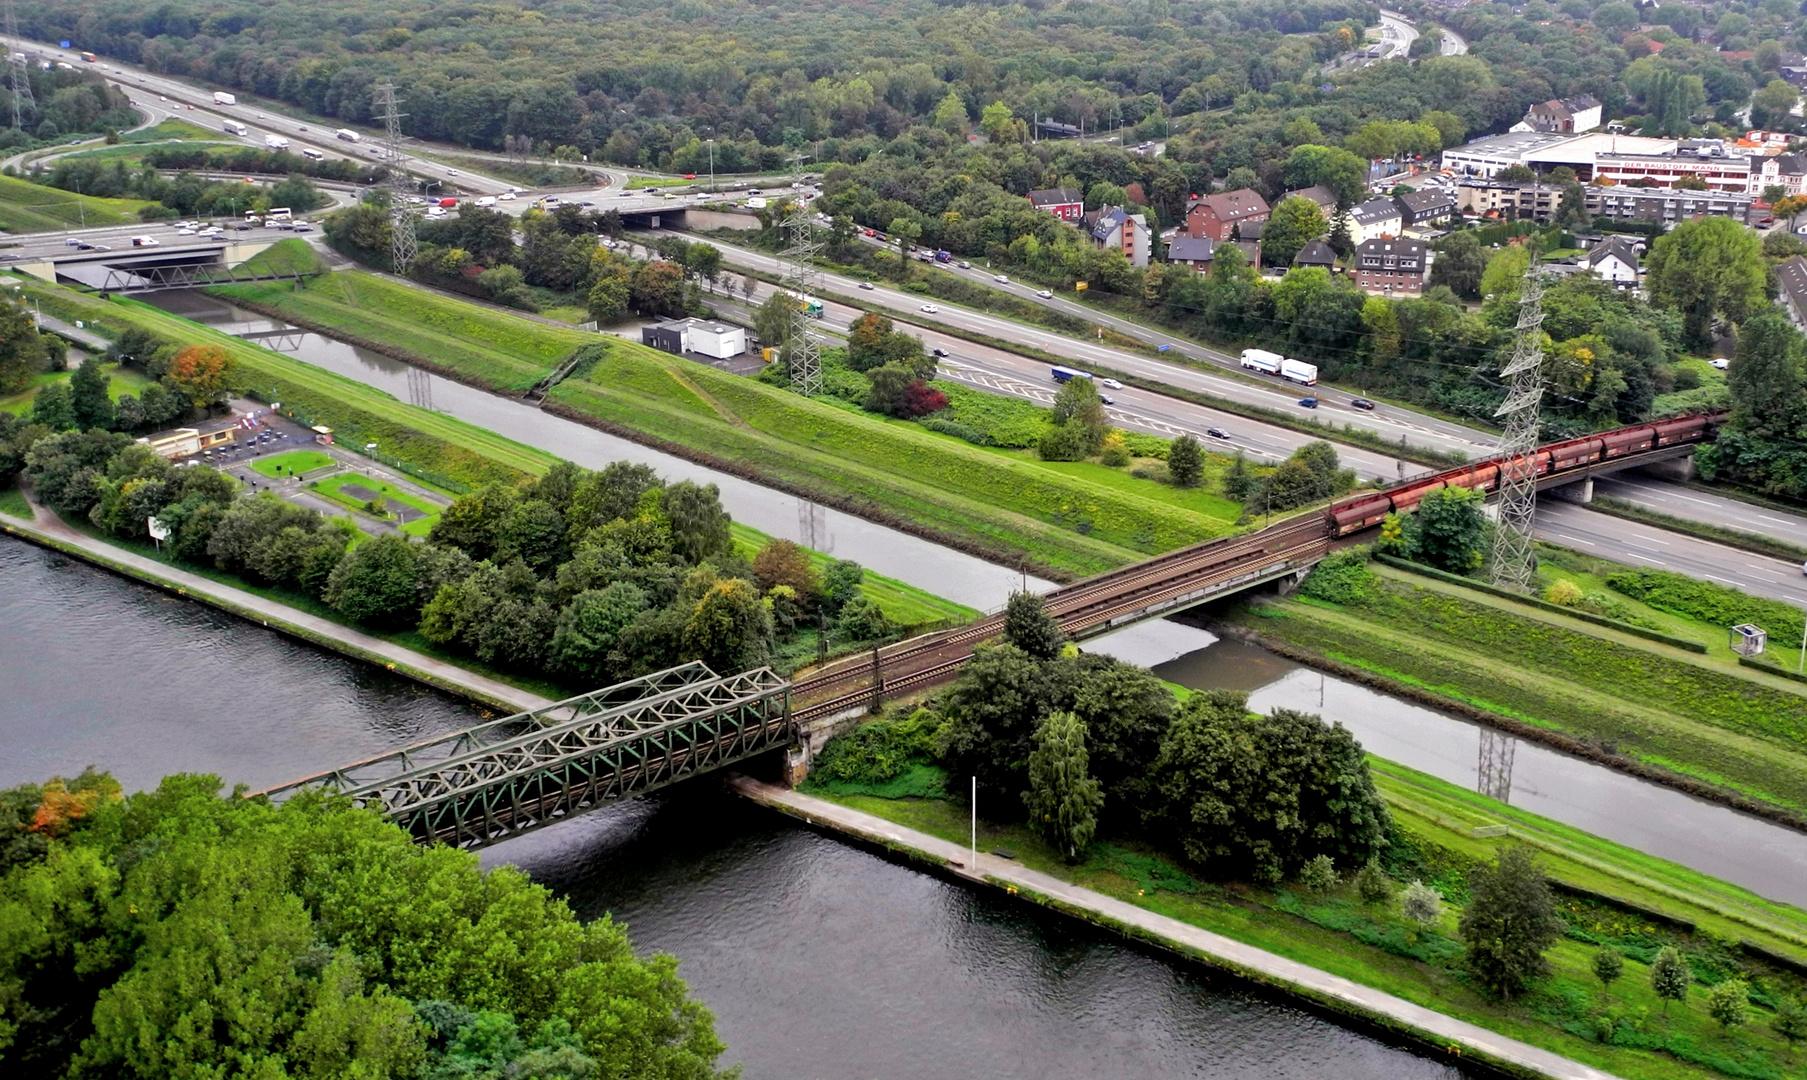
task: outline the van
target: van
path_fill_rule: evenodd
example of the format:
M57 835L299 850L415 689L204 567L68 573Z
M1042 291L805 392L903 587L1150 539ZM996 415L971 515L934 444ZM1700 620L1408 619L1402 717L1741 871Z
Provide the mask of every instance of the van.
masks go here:
M497 204L497 197L493 196L485 196L476 199L476 206L481 207L491 207Z

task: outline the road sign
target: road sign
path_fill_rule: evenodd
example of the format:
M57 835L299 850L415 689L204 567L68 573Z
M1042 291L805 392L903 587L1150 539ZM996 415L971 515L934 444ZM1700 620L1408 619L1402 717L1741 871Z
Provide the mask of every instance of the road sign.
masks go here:
M1075 291L1086 291L1089 287L1089 283L1081 281L1080 282L1076 282L1074 287Z

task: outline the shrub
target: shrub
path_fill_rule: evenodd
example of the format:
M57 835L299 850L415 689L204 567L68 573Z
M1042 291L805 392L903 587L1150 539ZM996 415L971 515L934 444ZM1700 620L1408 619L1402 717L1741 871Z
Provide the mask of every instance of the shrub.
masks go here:
M1326 892L1338 883L1339 878L1334 868L1333 860L1327 855L1320 854L1305 863L1299 874L1300 883L1307 889L1314 892Z
M1100 464L1110 467L1122 467L1128 465L1130 461L1130 455L1124 441L1119 433L1113 431L1105 440L1100 451Z
M873 720L829 740L815 759L811 769L812 777L830 781L880 784L897 778L913 764L930 761L934 750L935 729L939 718L927 709L918 709L904 717Z
M1544 598L1547 602L1564 606L1576 606L1584 597L1584 591L1572 581L1563 580L1554 583L1544 591Z
M1549 967L1542 955L1564 931L1545 876L1528 851L1519 845L1502 849L1494 866L1478 866L1469 874L1470 902L1462 916L1459 929L1467 947L1467 965L1478 984L1507 1000L1547 973Z
M1657 955L1651 965L1649 974L1652 991L1662 1000L1665 1016L1671 1001L1685 1001L1691 979L1691 972L1686 962L1674 947L1666 946Z
M1354 884L1362 900L1367 903L1381 903L1391 899L1395 890L1392 880L1377 862L1371 860L1358 871L1354 879Z
M1368 596L1376 576L1367 568L1368 554L1365 548L1357 547L1335 552L1320 562L1300 588L1300 594L1331 603L1344 604L1358 603Z
M1708 997L1708 1014L1725 1029L1742 1025L1748 1020L1749 1012L1748 999L1750 990L1744 980L1735 978L1726 980L1712 987Z
M1750 621L1764 627L1775 640L1797 641L1802 637L1804 611L1787 603L1753 596L1736 589L1699 580L1671 571L1640 569L1616 572L1608 576L1607 583L1612 589L1657 609L1725 628Z
M1401 915L1422 931L1427 931L1436 926L1442 916L1442 896L1434 887L1428 886L1419 881L1413 881L1406 889L1401 898Z
M1623 970L1623 958L1617 950L1609 947L1603 947L1596 951L1592 959L1592 971L1606 989L1610 989L1611 983L1621 977Z

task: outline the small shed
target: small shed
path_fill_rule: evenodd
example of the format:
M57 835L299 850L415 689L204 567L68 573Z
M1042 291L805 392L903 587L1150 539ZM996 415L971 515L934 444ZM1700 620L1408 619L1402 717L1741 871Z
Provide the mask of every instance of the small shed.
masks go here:
M1767 635L1763 628L1747 623L1737 625L1731 628L1730 643L1734 651L1745 656L1754 656L1762 654L1765 650Z

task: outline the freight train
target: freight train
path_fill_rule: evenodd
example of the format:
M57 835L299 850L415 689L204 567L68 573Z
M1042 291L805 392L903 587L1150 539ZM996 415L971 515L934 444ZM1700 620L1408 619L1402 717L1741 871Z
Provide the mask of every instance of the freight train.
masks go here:
M1535 452L1537 477L1583 469L1597 463L1666 447L1710 440L1726 416L1720 413L1664 419L1543 446ZM1332 535L1340 538L1379 525L1389 513L1412 511L1428 493L1446 487L1470 487L1492 492L1499 484L1500 458L1490 458L1405 483L1383 491L1358 493L1331 505L1327 511L1329 529Z

